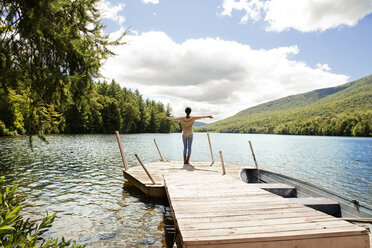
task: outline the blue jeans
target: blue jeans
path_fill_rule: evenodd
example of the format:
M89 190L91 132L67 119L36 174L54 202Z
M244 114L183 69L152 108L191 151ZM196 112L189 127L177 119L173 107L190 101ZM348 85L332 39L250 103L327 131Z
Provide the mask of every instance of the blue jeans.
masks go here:
M185 158L187 154L187 157L190 157L191 153L191 147L193 139L193 134L186 136L182 135L182 136L184 147L183 155Z

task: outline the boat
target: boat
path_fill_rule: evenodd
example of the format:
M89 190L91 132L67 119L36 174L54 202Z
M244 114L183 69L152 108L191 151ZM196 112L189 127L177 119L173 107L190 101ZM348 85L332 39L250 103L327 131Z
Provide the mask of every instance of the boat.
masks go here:
M372 223L372 207L360 203L354 199L349 199L336 193L305 181L294 178L267 170L254 168L243 168L240 174L240 176L243 182L257 184L259 187L307 206L323 212L333 216L356 222L361 222Z

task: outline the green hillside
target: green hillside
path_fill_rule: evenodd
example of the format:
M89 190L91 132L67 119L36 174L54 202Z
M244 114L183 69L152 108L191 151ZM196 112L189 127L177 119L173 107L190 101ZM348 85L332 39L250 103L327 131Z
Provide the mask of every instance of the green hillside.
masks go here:
M231 117L196 129L198 131L226 132L233 133L263 133L286 134L323 135L358 136L372 136L372 75L361 79L335 87L316 90L306 93L290 96L255 106L244 110Z

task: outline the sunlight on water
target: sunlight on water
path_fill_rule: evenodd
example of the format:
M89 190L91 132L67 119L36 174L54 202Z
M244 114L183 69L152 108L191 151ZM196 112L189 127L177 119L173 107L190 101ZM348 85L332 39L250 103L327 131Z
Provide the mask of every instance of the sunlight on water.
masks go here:
M134 188L127 185L123 188L124 180L122 173L123 167L115 135L53 135L48 137L49 145L35 139L34 153L29 149L27 137L0 137L0 176L6 176L6 184L19 184L21 193L26 197L24 213L34 220L44 215L46 211L50 213L57 212L57 218L53 227L48 234L53 237L63 236L74 239L81 243L87 243L89 247L160 247L172 242L174 230L170 218L170 211L166 202L155 202L147 199ZM245 166L254 166L247 140L252 141L258 163L261 168L278 172L314 183L350 198L354 198L365 204L372 205L372 138L353 138L331 137L264 135L241 134L210 134L215 161L219 160L218 152L222 150L225 162ZM142 160L146 163L158 160L159 156L153 142L155 137L165 159L182 160L182 142L180 134L137 134L135 135L121 135L129 166L139 165L133 154L138 153ZM196 133L194 136L193 149L191 161L209 161L211 158L206 134Z

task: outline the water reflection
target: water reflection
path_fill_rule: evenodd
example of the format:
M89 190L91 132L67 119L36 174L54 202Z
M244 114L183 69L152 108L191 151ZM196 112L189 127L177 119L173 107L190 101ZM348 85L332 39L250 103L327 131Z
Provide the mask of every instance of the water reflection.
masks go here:
M29 150L27 137L0 137L0 176L6 176L6 184L19 184L21 193L26 199L24 212L27 218L40 219L46 211L50 213L57 212L57 218L53 227L48 234L52 237L63 236L74 239L81 243L87 243L89 247L165 247L174 241L174 229L169 208L166 202L149 200L124 180L122 173L122 161L114 133L113 135L54 135L48 136L49 145L35 139L34 153ZM254 166L249 149L248 140L252 141L259 167L290 175L317 184L363 203L372 204L372 138L343 138L238 134L211 134L214 157L218 161L218 151L223 151L225 163L237 164L243 166ZM180 134L138 134L136 135L121 135L129 166L139 165L133 154L138 153L145 164L160 159L153 142L155 137L165 159L174 160L182 160L182 142ZM206 135L195 133L191 161L210 161L210 152Z
M158 208L162 209L163 217L163 221L157 225L157 230L163 233L161 244L164 247L173 247L175 239L175 228L173 219L171 211L169 205L168 201L165 199L159 199L149 198L145 195L137 188L130 183L126 181L123 187L124 191L123 193L123 197L132 197L137 198L139 202L146 204L148 212L147 213L151 216L143 216L150 219L152 214L151 211ZM154 245L155 243L147 241L145 242L141 242L141 245ZM145 223L149 221L144 218L141 218L141 223L142 221ZM125 222L125 219L122 220Z

